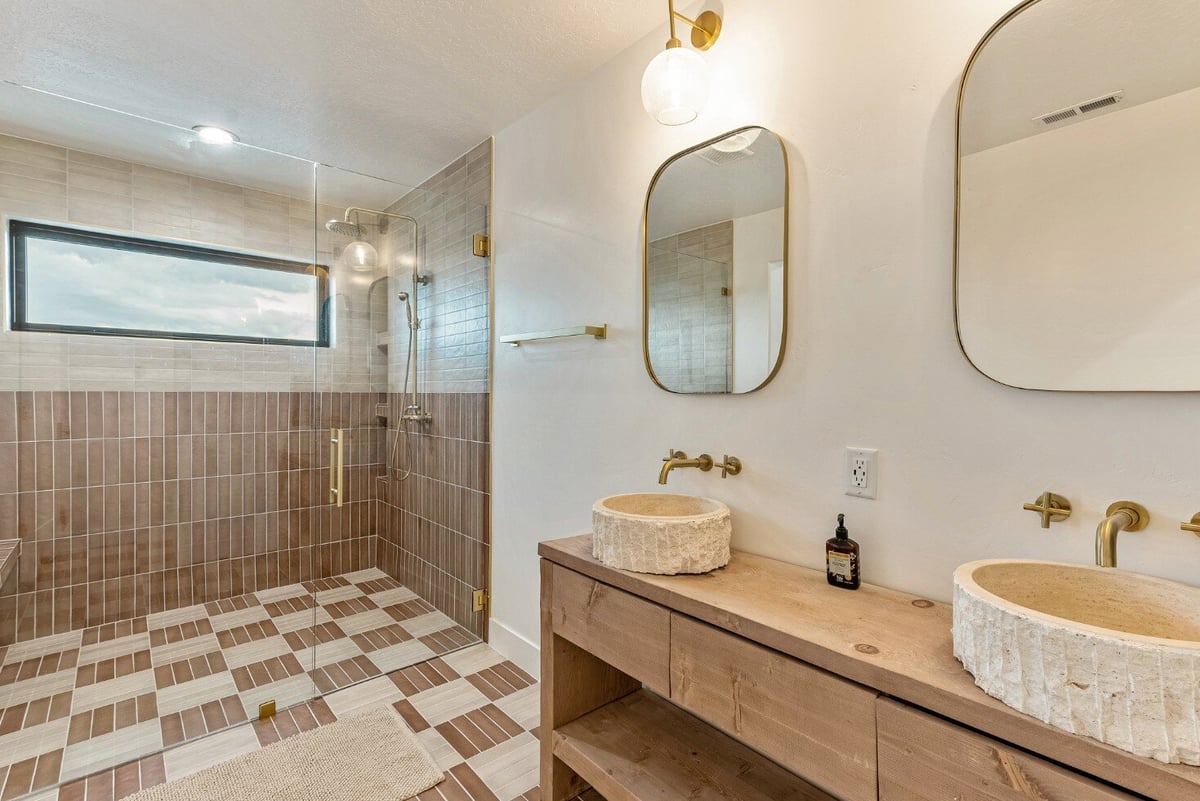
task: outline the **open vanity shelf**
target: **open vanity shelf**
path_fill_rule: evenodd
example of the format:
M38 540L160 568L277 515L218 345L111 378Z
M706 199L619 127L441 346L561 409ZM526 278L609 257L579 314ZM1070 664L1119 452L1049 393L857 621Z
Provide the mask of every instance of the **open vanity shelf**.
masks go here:
M852 801L1114 801L1194 801L1200 797L1200 768L1156 762L1050 727L985 695L952 656L949 606L867 584L856 593L830 587L821 572L736 551L730 566L706 575L668 577L628 573L602 565L591 556L591 537L586 536L542 543L542 801L566 801L590 785L609 801L688 799L848 799Z

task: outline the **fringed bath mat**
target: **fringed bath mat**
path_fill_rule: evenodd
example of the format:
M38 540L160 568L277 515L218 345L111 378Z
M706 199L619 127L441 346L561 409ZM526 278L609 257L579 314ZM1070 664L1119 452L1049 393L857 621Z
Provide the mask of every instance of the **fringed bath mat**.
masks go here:
M350 717L292 737L180 779L145 789L128 797L125 801L405 801L439 783L445 776L393 709L386 707L358 716Z

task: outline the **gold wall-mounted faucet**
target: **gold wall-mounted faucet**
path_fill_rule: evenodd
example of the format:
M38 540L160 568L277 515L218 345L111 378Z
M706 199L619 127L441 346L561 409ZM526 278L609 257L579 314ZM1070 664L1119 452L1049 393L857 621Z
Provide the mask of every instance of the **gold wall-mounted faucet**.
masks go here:
M1190 522L1182 522L1180 525L1181 530L1191 532L1200 538L1200 513L1191 516Z
M685 451L669 450L669 456L662 461L664 462L659 475L659 484L667 485L669 473L674 469L683 468L696 468L705 472L709 471L714 467L714 462L711 456L707 454L702 454L694 459L689 459Z
M1106 512L1106 518L1099 524L1096 534L1096 566L1116 568L1117 564L1117 537L1120 532L1125 531L1133 532L1145 529L1149 525L1150 516L1145 507L1132 501L1119 501L1110 505Z
M738 475L742 469L742 462L736 457L726 454L722 463L715 463L713 457L708 454L702 454L694 459L689 459L686 452L670 449L668 457L663 459L664 463L659 473L659 483L664 485L668 483L668 478L671 471L678 468L696 468L706 473L715 467L720 468L722 478Z
M1048 529L1052 523L1067 519L1071 515L1072 508L1068 498L1046 490L1032 503L1027 503L1022 506L1024 510L1038 513L1041 518L1041 525L1042 529Z

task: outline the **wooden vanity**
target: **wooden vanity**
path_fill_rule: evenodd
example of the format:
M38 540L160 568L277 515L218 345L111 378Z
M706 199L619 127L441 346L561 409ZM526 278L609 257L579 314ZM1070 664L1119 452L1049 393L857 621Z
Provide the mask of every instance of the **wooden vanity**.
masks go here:
M853 592L831 587L821 572L737 551L728 567L706 575L669 577L630 573L605 566L592 558L590 535L541 543L542 686L541 779L543 801L565 801L590 786L608 801L651 799L716 799L746 801L1117 801L1146 798L1162 801L1200 800L1200 768L1159 763L1048 726L985 695L952 656L950 606L867 584Z

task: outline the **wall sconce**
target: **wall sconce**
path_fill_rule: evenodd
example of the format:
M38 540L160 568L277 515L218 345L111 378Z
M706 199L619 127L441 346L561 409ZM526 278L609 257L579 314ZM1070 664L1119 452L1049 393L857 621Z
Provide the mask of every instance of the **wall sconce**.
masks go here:
M665 49L652 60L645 70L642 81L642 98L645 109L658 122L665 125L681 125L695 120L707 100L709 89L708 67L703 58L693 50L685 49L676 35L675 24L677 19L691 25L691 43L698 50L707 50L715 43L721 31L721 18L715 11L705 11L694 21L674 11L674 0L668 0L670 36Z

